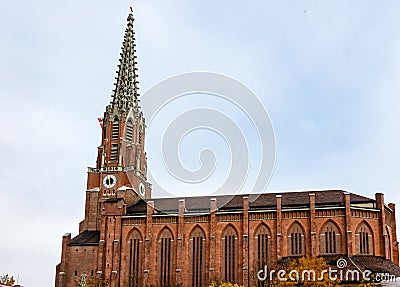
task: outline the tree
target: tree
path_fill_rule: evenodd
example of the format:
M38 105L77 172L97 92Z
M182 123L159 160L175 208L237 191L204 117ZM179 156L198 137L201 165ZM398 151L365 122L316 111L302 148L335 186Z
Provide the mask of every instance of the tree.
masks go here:
M373 280L369 282L363 281L357 285L355 286L360 287L372 287L377 286L374 282Z
M7 286L13 286L15 282L15 281L12 275L11 278L8 274L4 274L0 276L0 283Z
M87 287L110 287L111 285L108 280L100 277L101 278L97 278L93 277L86 280L87 283L86 284Z
M77 287L87 287L87 284L86 275L84 272L81 276L81 278L77 285Z
M213 282L208 285L208 287L243 287L239 285L238 284L222 282L218 283L217 282Z

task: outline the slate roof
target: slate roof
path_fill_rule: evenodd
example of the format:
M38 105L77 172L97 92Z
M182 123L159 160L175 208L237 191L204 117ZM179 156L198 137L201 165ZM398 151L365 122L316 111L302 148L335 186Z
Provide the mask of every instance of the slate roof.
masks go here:
M139 201L127 207L127 214L133 214L131 213L140 214L146 214L147 206L147 202L144 200L140 199Z
M187 213L210 212L210 199L216 198L217 206L220 211L239 210L243 209L243 196L249 196L250 209L256 210L259 209L274 209L276 205L276 195L282 195L282 208L305 207L309 206L309 194L315 194L316 205L333 206L343 205L344 193L347 191L339 190L325 190L321 191L312 191L290 192L274 193L229 195L215 196L187 197L182 198L185 199L185 207ZM168 213L178 213L178 201L183 197L172 197L174 198L157 198L149 200L142 200L128 207L128 214L145 214L146 210L146 202L153 201L156 211ZM355 194L350 193L351 203L372 203L376 200Z
M380 257L370 256L361 256L360 255L352 257L353 261L359 266L362 266L362 270L368 269L374 273L390 273L391 275L395 275L396 277L400 277L400 267L390 261Z
M98 230L94 230L90 231L86 230L72 239L71 240L69 245L72 246L94 246L99 244L100 236L100 231Z

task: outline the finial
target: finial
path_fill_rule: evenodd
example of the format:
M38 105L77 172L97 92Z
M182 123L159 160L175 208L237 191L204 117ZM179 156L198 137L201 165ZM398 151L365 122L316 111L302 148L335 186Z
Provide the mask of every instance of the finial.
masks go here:
M131 5L130 8L130 12L129 12L127 20L130 21L134 21L133 11L133 7Z

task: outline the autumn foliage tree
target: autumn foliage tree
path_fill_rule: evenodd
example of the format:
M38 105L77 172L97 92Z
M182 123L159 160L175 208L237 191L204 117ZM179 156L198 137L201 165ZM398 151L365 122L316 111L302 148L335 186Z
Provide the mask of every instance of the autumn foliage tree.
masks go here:
M108 280L107 280L103 278L97 278L93 277L88 279L87 278L87 282L86 286L89 287L110 287L111 285Z
M4 274L0 276L0 283L7 286L13 286L15 282L15 281L12 275L11 278L8 274Z
M233 283L219 282L220 283L214 282L211 283L207 286L210 287L242 287L241 285Z
M82 274L81 277L80 281L77 283L77 287L109 287L111 286L110 282L102 277L91 277L89 278L85 275L87 274Z

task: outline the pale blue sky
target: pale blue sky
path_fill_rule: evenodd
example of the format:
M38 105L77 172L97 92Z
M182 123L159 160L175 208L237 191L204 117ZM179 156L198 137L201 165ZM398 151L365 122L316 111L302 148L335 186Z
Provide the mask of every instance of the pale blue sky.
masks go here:
M269 190L343 189L370 197L378 190L386 194L386 201L399 202L400 120L400 1L222 1L151 1L137 0L135 4L135 24L141 93L169 76L192 71L212 71L232 76L251 88L260 98L269 112L276 134L276 166ZM110 99L121 42L131 1L49 1L2 1L0 5L0 111L2 122L0 145L3 154L0 167L0 194L3 216L0 243L0 271L20 276L20 282L28 287L53 286L56 263L60 261L61 237L66 232L77 234L79 221L83 219L86 167L95 165L96 149L100 142L100 131L96 118L101 115Z

